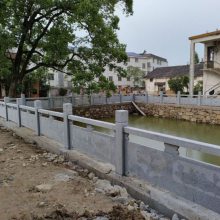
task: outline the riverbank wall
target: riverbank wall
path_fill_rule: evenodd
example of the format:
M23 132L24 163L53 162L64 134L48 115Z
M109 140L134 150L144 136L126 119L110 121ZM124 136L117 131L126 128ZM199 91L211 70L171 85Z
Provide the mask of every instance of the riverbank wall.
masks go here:
M220 125L220 108L218 107L195 106L179 105L158 104L153 104L137 103L137 104L142 111L148 116L152 116L157 117L174 119L183 120L199 123L214 124Z
M129 114L137 113L137 111L133 105L129 102L125 103L107 104L102 105L84 106L77 107L73 107L73 114L78 116L95 119L108 118L114 117L115 115L115 111L120 110L126 110L130 113ZM56 111L62 112L64 110L61 108L53 109L53 110Z
M137 102L139 103L136 103L141 110L148 116L172 119L183 120L189 121L197 123L213 124L220 125L220 107L196 106L181 105L167 104L154 104ZM130 114L137 113L137 111L130 101L129 103L120 103L114 104L98 105L90 106L74 107L72 112L76 115L95 119L106 118L114 117L114 112L117 110L128 110Z

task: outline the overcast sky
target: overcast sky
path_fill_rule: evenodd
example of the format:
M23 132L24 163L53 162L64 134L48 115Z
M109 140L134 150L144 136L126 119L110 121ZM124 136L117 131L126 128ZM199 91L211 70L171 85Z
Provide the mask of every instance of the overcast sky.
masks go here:
M130 17L127 17L120 15L120 30L118 33L121 42L127 44L127 51L132 52L142 52L145 50L148 52L168 59L169 65L183 65L189 63L189 42L188 37L190 36L204 33L208 31L215 31L218 27L220 30L220 0L134 0L134 15ZM200 44L197 49L200 55L203 53L203 48Z

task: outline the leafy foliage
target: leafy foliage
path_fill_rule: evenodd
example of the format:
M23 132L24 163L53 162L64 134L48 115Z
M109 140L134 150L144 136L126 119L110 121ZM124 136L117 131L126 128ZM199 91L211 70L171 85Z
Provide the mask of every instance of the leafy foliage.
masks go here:
M67 93L67 89L63 88L60 88L59 91L59 95L61 96L65 96Z
M84 87L89 87L97 78L99 81L106 65L114 69L120 74L125 74L125 70L117 65L117 63L126 62L127 58L125 51L125 45L119 42L116 32L119 28L119 18L115 13L115 8L120 7L126 15L132 15L132 10L133 0L36 0L0 0L0 61L1 67L0 74L5 80L10 79L8 86L10 86L9 95L16 95L16 88L18 84L22 84L25 76L30 75L35 71L44 68L58 70L73 76L73 84L79 84Z
M143 71L139 68L138 67L128 66L127 71L127 77L130 77L133 82L134 82L134 86L138 87L142 87L144 82L144 78L145 74L144 71Z
M201 80L202 81L198 81L196 85L194 87L194 92L192 92L196 95L198 95L198 93L203 91L203 81Z
M188 76L184 76L180 77L176 77L169 80L168 81L169 88L177 94L178 91L181 91L179 92L183 93L185 88L188 90L189 78Z
M195 52L195 56L194 60L195 64L197 64L201 61L199 61L199 56L197 52Z
M16 89L16 93L18 94L22 93L26 95L27 96L31 96L31 94L36 94L37 90L38 89L34 88L34 84L39 83L40 89L39 87L40 93L42 90L46 90L43 92L47 94L47 93L49 89L49 85L46 85L46 83L48 80L48 75L46 70L44 69L39 70L35 71L31 74L29 74L25 75L23 80L22 83L17 85Z
M116 87L113 82L108 80L105 76L101 75L98 81L94 81L86 82L85 84L84 78L76 80L76 79L73 80L74 86L74 87L73 91L77 93L84 93L88 94L97 93L105 91L106 95L109 96L111 95L111 93L116 91ZM86 87L85 85L86 83Z

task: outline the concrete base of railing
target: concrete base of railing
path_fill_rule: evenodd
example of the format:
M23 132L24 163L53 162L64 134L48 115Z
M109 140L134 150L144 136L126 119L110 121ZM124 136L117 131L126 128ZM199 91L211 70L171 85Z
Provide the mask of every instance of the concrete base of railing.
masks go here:
M194 220L210 220L208 219L216 220L220 220L220 215L214 212L194 203L184 199L180 197L178 197L167 191L154 187L146 182L141 181L137 179L129 177L123 177L115 174L114 168L111 164L102 163L75 150L66 150L62 145L57 142L50 139L44 136L37 136L34 132L29 129L23 127L19 128L13 123L7 121L3 119L0 119L0 124L10 129L27 142L31 143L35 143L41 148L52 152L58 154L63 154L66 158L75 163L95 173L99 178L106 179L110 181L114 184L120 185L125 187L130 194L136 199L141 200L151 205L151 207L156 209L165 214L171 217L174 212L187 219Z

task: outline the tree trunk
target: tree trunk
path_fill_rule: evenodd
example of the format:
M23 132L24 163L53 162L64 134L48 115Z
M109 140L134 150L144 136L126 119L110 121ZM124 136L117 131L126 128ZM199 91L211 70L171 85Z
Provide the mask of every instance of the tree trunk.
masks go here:
M19 65L17 65L14 63L13 62L13 67L11 80L9 88L8 96L12 98L14 98L18 97L18 89L20 85L20 83L22 80L20 79L22 75L19 71Z
M12 98L16 98L17 96L17 85L18 85L16 81L13 80L10 85L9 89L8 96Z

